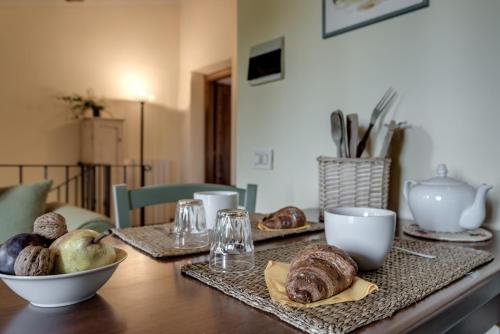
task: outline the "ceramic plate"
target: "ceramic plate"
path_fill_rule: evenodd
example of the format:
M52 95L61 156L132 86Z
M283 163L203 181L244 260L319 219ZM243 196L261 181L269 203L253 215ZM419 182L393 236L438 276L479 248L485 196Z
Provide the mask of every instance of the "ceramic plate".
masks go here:
M409 225L405 225L403 228L403 232L409 235L417 237L435 240L445 241L460 242L479 242L488 240L492 238L492 233L485 229L481 228L454 233L442 232L429 231L421 229L418 224L413 224Z

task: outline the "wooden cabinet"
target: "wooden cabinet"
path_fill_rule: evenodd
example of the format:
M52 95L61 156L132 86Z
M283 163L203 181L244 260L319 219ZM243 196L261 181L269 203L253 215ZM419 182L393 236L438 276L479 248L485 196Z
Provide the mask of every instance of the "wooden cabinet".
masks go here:
M123 120L119 119L92 118L90 119L84 119L81 124L81 162L91 164L123 164Z

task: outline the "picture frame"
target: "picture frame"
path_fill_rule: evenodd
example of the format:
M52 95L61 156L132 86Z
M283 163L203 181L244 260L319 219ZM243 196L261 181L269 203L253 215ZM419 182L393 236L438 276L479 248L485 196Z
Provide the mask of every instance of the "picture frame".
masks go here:
M423 8L428 7L430 0L322 0L322 31L324 39L341 34L385 20Z

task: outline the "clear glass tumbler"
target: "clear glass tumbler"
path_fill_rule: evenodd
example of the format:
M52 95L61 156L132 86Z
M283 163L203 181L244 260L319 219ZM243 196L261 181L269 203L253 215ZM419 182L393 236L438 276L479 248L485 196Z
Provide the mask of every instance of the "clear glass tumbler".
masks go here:
M205 213L202 200L194 199L186 199L177 201L176 215L172 230L172 232L175 238L173 245L174 248L200 248L208 245L209 241L205 217Z
M214 230L211 235L211 244L209 264L210 269L214 271L225 272L242 272L250 270L254 268L254 249L251 230L251 226L248 211L240 209L226 209L218 211Z

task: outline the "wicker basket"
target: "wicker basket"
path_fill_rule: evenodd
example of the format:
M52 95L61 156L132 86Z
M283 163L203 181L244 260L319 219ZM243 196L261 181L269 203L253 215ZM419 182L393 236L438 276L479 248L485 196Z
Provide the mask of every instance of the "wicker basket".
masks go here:
M388 201L388 192L391 160L379 158L337 158L318 156L319 168L319 190L320 216L323 217L324 208L342 207L346 206L363 207L386 208Z

